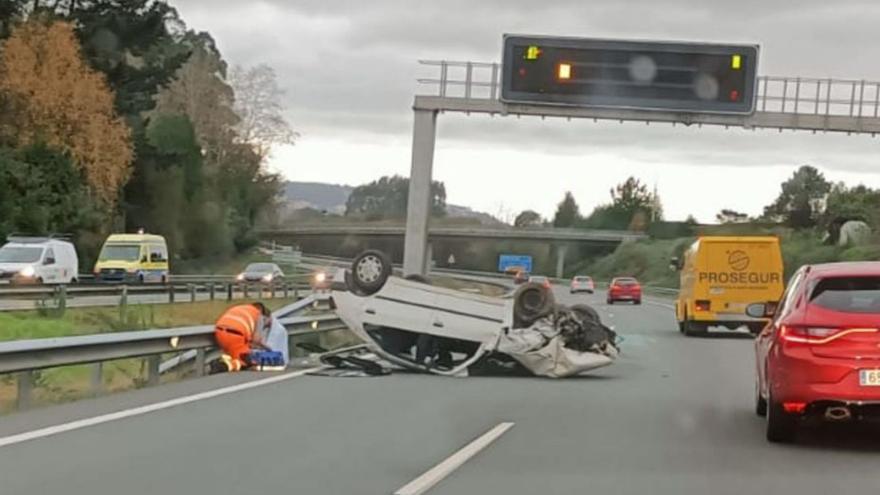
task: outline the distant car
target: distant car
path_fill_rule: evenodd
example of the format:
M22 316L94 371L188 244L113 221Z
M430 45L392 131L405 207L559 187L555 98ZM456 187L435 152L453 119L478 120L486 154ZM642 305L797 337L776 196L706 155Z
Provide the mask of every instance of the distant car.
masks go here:
M284 274L278 265L273 263L250 263L236 278L237 281L244 282L279 282L283 280Z
M755 340L757 375L755 401L756 414L766 417L766 439L772 442L792 441L800 424L808 420L822 419L827 422L846 422L861 419L876 419L880 418L880 316L880 262L858 262L854 263L831 263L803 267L794 274L779 303L753 303L746 308L747 313L754 318L772 318Z
M591 277L587 276L576 276L572 278L570 286L570 293L586 292L591 294L594 293L595 287L594 281Z
M312 288L316 290L327 290L331 287L334 277L332 269L326 269L317 270L311 275L310 281Z
M613 304L619 301L630 301L637 305L641 304L642 296L640 283L634 277L617 277L612 280L607 293L607 304Z
M514 283L518 285L521 284L526 283L529 279L529 274L523 271L517 271L515 275L514 276Z
M530 276L527 282L540 284L547 289L551 289L551 284L549 279L545 276Z

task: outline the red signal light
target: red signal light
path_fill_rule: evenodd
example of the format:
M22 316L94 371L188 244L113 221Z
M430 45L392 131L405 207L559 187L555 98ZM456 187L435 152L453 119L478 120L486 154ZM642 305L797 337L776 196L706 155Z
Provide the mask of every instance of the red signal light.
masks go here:
M739 99L740 94L738 90L735 89L730 91L729 96L731 101L738 101Z

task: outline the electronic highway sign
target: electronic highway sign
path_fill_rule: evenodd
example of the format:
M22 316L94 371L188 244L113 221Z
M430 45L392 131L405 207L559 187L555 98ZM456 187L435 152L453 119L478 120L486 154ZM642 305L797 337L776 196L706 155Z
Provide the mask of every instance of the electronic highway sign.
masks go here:
M703 113L749 114L754 112L757 81L758 46L699 43L639 41L535 36L504 35L501 101L508 103L522 103Z

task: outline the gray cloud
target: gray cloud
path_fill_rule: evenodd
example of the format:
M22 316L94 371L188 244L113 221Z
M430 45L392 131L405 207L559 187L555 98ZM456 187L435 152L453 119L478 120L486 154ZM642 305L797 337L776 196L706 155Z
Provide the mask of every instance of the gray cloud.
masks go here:
M230 62L246 64L267 61L275 67L286 90L291 122L306 135L390 135L405 139L410 131L412 98L416 92L430 91L414 81L426 73L415 60L435 58L497 61L502 33L509 32L605 37L756 42L762 45L761 74L880 79L880 64L876 63L880 41L880 3L875 0L854 1L678 0L567 0L551 2L512 0L415 2L410 0L315 0L244 2L225 0L179 0L174 3L192 28L212 31ZM876 142L866 137L713 129L684 129L680 126L581 122L443 115L440 126L440 139L557 153L574 154L606 151L652 163L668 163L761 166L811 161L832 168L851 171L874 171Z

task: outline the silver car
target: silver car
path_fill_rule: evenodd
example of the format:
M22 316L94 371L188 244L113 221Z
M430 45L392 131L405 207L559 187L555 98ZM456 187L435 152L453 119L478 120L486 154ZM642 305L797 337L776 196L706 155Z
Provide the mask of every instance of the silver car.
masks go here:
M552 293L539 284L524 284L508 297L492 297L434 286L422 277L404 278L393 276L389 259L380 251L367 251L356 258L350 270L341 269L335 276L331 291L332 304L341 320L380 358L400 367L443 375L461 376L493 369L524 369L532 374L551 377L566 377L611 364L618 354L614 332L602 325L595 311L586 306L565 307L554 304Z

